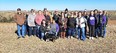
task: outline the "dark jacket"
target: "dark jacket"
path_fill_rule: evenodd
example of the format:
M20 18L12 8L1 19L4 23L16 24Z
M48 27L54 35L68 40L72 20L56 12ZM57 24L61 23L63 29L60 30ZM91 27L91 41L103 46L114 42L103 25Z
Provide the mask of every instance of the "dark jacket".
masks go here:
M94 14L95 20L95 26L97 27L99 23L99 15L98 14Z
M46 20L49 21L50 21L50 16L48 15L44 15Z
M104 16L99 14L98 17L99 18L98 22L98 26L102 25L102 17Z
M54 14L53 17L53 21L54 19L57 24L59 20L59 15Z
M67 28L67 18L64 18L64 20L61 18L59 18L59 23L60 29L62 27ZM64 23L63 24L63 22L64 22Z
M41 33L45 33L47 31L47 27L42 25L41 25L39 30L40 30Z
M68 18L67 24L68 28L75 28L76 26L76 19L73 17L69 17L71 18Z

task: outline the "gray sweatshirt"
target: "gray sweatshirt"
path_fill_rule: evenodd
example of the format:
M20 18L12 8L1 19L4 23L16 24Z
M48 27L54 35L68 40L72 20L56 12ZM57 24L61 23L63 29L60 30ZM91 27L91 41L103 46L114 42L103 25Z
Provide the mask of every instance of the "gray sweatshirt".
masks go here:
M28 16L27 20L28 22L28 26L37 26L35 24L35 20L36 14L34 14L30 13Z

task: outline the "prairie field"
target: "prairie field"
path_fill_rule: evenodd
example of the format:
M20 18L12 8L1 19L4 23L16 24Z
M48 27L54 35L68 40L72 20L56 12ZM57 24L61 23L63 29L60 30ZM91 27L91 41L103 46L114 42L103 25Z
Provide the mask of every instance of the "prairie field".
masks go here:
M27 35L25 38L17 39L17 34L15 32L16 28L16 24L14 23L0 23L0 53L116 53L116 20L109 20L109 22L107 28L107 34L106 38L101 38L100 36L97 40L96 38L93 40L91 40L87 39L86 41L82 41L78 40L75 38L69 39L65 38L65 39L60 38L58 39L54 42L48 42L42 41L38 38L34 36L28 37Z
M86 41L82 41L75 38L69 39L65 38L65 39L60 38L58 39L54 42L48 42L42 41L38 38L34 36L28 37L27 34L25 38L17 39L17 34L15 32L17 28L16 24L12 21L14 20L12 19L15 12L16 11L10 11L8 12L0 12L0 53L116 53L116 19L115 21L116 17L116 11L108 11L109 19L108 25L107 28L107 36L104 38L99 37L97 40L96 38L93 40L86 39Z

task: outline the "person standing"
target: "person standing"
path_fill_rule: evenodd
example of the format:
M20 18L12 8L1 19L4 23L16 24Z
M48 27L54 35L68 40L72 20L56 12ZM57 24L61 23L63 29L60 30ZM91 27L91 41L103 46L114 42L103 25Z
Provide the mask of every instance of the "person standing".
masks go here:
M102 25L103 29L102 33L102 37L105 38L106 36L106 29L108 21L108 18L107 13L104 9L103 14L103 16L102 23L103 21Z
M74 14L75 13L71 12L71 16L69 17L67 22L68 32L68 38L72 38L70 37L74 36L75 29L76 23L76 19L74 18Z
M18 7L17 12L14 16L14 21L15 21L17 25L17 29L18 31L17 32L18 36L18 40L22 35L22 38L25 38L25 24L26 18L23 13L22 14L20 7L19 9Z
M89 17L88 12L87 13L86 8L83 13L83 15L85 19L86 19L87 21ZM88 28L89 30L88 23L89 25L88 20L87 22L86 24L85 22L85 34L88 34Z
M67 13L69 13L67 8L66 8L64 13L64 17L67 18L68 18L69 14Z
M99 30L99 23L98 25L99 21L99 17L98 10L96 8L94 11L95 23L95 37L98 38L99 33L100 35Z
M52 20L52 18L50 13L48 12L50 11L46 11L44 17L45 15L46 23L53 21Z
M41 25L42 20L45 19L44 15L40 9L36 15L35 20L37 28L37 32L38 38L40 34L39 29Z
M30 14L28 16L27 20L29 28L28 27L29 31L29 33L28 31L29 36L34 35L35 36L36 34L36 30L35 19L36 16L35 11L34 9L31 9Z
M98 15L99 19L99 25L98 23L99 29L100 37L104 36L103 35L103 11L101 9L99 12L99 17Z
M89 39L95 39L93 38L95 34L94 35L95 31L95 21L94 12L92 11L90 11L90 15L88 20L89 24L89 37L90 35Z
M56 9L55 13L56 14L54 14L52 19L55 20L56 23L59 24L58 20L59 22L59 16L60 18L58 11Z
M64 14L64 12L61 12L61 17L59 19L60 33L60 37L62 38L65 38L67 26L67 19Z
M86 40L85 27L85 23L88 21L82 16L82 12L80 10L78 13L78 17L76 19L76 27L78 34L78 39L80 39L84 41Z

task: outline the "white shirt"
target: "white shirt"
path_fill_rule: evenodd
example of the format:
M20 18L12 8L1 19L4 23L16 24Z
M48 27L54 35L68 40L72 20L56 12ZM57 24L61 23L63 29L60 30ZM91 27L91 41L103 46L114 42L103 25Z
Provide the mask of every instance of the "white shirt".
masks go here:
M85 24L87 20L83 17L78 18L77 16L76 21L76 27L79 27L78 23L79 25L79 18L80 20L80 24L81 22L80 26L81 28L85 27Z
M36 14L31 14L33 13L29 14L27 19L28 23L28 26L37 26L35 24L35 20Z

